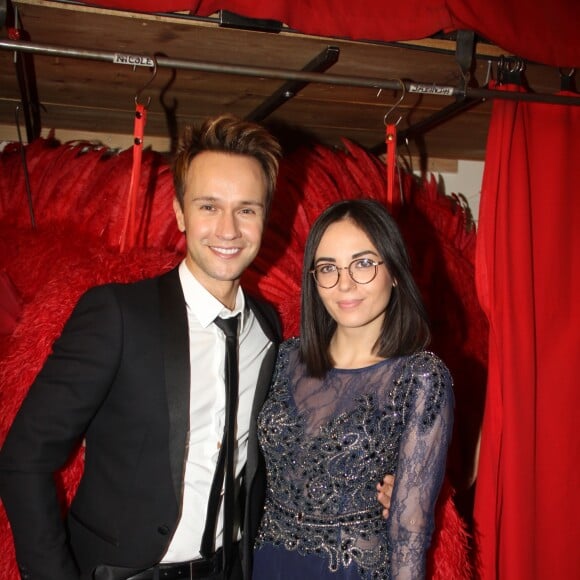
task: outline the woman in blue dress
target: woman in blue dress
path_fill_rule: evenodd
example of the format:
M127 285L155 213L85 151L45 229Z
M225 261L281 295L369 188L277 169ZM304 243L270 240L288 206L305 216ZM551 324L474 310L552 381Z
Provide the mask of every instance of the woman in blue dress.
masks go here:
M324 211L312 227L305 248L301 306L301 337L288 340L281 346L273 386L259 417L258 430L268 476L267 498L254 554L254 580L299 580L420 579L426 576L426 556L434 526L434 507L442 483L453 418L452 381L447 367L437 356L425 350L430 337L421 297L410 272L408 256L400 233L392 217L378 201L360 199L337 202ZM374 484L386 473L396 474L388 519L383 519Z

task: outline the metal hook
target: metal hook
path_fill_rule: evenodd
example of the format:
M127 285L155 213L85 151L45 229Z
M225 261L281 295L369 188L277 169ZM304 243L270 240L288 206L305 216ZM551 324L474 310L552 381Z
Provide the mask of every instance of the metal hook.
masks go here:
M400 84L402 93L400 98L397 101L387 112L384 116L384 122L385 126L392 123L388 123L388 118L398 107L404 99L406 94L406 90L405 83L401 79L397 79L398 83ZM394 125L397 126L403 118L403 115L401 115Z
M560 80L561 84L560 91L567 91L576 92L575 81L574 74L575 76L575 68L571 68L567 74L566 73L564 68L559 68Z
M135 104L139 106L139 99L142 93L151 85L155 78L157 74L158 67L157 60L155 56L152 57L153 65L153 71L151 76L147 82L136 92L135 97ZM150 107L149 106L152 98L148 96L146 104L142 105L146 108Z
M575 68L573 67L569 70L567 74L565 72L565 68L560 67L559 70L560 76L569 77L570 77L574 76L575 72Z
M526 69L526 63L521 57L505 57L501 54L497 64L497 80L500 85L511 84L522 85L524 81L523 74Z
M514 73L522 73L525 71L526 67L525 61L521 58L517 57L512 61L510 68L509 66L509 72Z
M492 65L492 60L488 60L487 63L487 67L486 76L485 80L483 84L484 87L488 87L491 79L492 79L492 72L493 74Z

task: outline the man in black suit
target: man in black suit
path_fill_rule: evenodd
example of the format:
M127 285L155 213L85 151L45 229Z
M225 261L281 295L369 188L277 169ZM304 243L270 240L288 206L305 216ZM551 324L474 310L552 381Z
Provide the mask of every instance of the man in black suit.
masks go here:
M269 386L281 331L273 308L243 293L239 277L258 253L268 210L275 187L280 149L276 140L262 127L226 115L209 120L187 134L174 163L175 211L178 227L186 234L187 255L179 267L165 275L131 284L111 284L89 290L80 300L21 407L0 454L0 491L11 524L22 578L37 580L216 578L248 576L253 540L260 518L265 479L254 430L255 420ZM243 538L229 563L221 555L223 521L221 512L211 536L212 552L200 556L209 496L225 423L224 365L225 337L213 320L239 314L239 389L236 430L235 472L238 489L236 505L240 522L233 539ZM62 520L53 476L83 439L85 444L85 469L66 521Z

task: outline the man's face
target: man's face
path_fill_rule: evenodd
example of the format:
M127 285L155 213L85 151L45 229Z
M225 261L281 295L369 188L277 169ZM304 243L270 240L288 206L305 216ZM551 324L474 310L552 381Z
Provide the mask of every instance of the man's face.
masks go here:
M196 156L191 163L187 176L183 208L174 199L174 208L179 229L186 233L187 245L186 264L197 279L208 291L230 308L239 284L240 277L256 256L259 250L265 222L266 179L259 162L254 158L242 155L207 151Z

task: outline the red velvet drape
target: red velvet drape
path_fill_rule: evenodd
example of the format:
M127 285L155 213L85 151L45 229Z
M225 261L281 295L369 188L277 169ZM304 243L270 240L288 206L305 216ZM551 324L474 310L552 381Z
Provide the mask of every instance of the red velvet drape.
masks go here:
M476 259L476 280L480 300L490 322L488 383L476 496L475 517L481 579L521 580L578 578L580 574L578 464L580 458L578 364L580 360L580 145L580 108L517 102L495 101L489 133L481 202Z
M201 16L209 16L222 8L248 17L278 20L303 33L325 36L346 37L359 40L394 41L425 38L438 32L462 29L474 30L504 49L524 58L556 66L580 66L580 43L578 39L578 23L580 19L580 3L576 0L558 0L551 2L543 0L432 0L246 0L91 0L89 4L146 12L187 10Z

